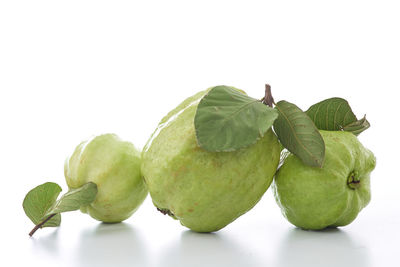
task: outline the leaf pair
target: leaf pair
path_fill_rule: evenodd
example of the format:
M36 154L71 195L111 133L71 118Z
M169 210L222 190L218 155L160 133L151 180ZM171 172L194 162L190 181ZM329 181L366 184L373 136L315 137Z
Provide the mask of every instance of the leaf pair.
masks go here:
M71 189L58 200L57 199L62 189L57 183L48 182L33 188L35 189L30 190L24 199L23 204L23 208L26 214L36 226L29 235L32 235L38 228L51 227L56 227L60 225L61 221L61 217L60 213L70 211L76 210L83 206L87 205L94 201L97 193L97 184L90 182L85 184L81 187L75 189Z
M293 104L283 101L278 102L276 108L280 111L280 117L274 122L274 129L283 145L291 152L295 154L307 164L311 166L322 166L323 162L325 147L322 137L317 130L340 131L349 131L357 135L369 128L370 125L365 116L358 121L349 104L345 99L334 97L317 103L311 106L305 113L311 119L305 118L304 114L298 107ZM292 141L286 144L284 142L289 142L291 136L289 127L292 123L293 129ZM300 150L295 148L302 145ZM282 139L282 135L288 136ZM290 148L291 142L294 142ZM280 120L285 116L285 119ZM281 126L277 127L279 123ZM301 141L296 140L300 138Z

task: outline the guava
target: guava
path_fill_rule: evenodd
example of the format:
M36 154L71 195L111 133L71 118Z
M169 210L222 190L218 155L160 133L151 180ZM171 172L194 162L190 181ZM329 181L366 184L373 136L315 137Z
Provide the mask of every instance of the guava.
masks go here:
M299 158L292 154L288 156L277 172L273 185L275 198L283 214L289 222L298 227L305 229L318 230L330 227L338 227L350 224L364 207L369 203L371 197L370 190L370 174L375 167L376 160L372 152L362 145L353 133L341 131L320 131L326 145L325 158L322 168L306 166Z
M195 134L194 117L198 103L208 90L197 93L184 101L162 119L157 128L147 143L142 153L142 172L154 204L159 211L179 220L181 224L196 232L212 232L221 229L252 208L260 199L270 185L279 163L280 147L278 140L270 128L255 144L239 150L230 152L209 152L198 146Z
M64 171L67 184L71 189L80 187L88 182L93 182L97 184L98 192L94 201L87 206L81 207L81 211L88 214L95 219L108 223L114 223L123 221L132 215L142 203L148 192L143 181L140 169L141 161L141 152L136 149L132 143L121 140L116 134L103 134L95 137L79 144L71 156L65 162Z

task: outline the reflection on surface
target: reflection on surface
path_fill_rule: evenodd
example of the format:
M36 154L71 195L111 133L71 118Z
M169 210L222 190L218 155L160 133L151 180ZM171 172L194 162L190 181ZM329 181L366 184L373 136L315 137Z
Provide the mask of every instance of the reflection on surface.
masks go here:
M337 229L330 229L322 231L307 231L296 228L290 231L280 247L278 253L278 266L284 267L295 266L306 266L311 267L315 266L334 267L342 266L361 267L365 267L370 266L368 249L366 247L358 245L351 239L349 235L342 231Z
M76 265L81 266L147 266L146 252L139 234L129 225L125 223L111 224L100 223L96 228L84 231L80 237L77 254Z
M191 231L186 231L181 233L181 239L166 249L157 265L158 266L168 266L175 267L182 266L189 267L220 266L228 266L232 267L239 266L244 266L249 267L254 266L258 266L256 257L242 247L219 233L206 233L202 234Z
M58 254L59 246L58 232L59 228L56 228L50 233L46 235L40 235L42 236L36 235L40 237L33 236L35 237L32 237L33 247L35 253L46 253L46 255L50 255L55 256Z

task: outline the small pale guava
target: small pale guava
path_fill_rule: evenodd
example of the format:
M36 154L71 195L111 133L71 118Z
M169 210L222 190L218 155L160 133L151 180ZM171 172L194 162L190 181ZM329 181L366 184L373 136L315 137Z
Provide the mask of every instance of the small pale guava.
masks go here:
M136 149L132 143L122 140L114 134L106 134L97 136L78 145L74 152L65 162L64 171L67 184L71 189L79 187L88 182L93 182L97 184L98 192L93 203L87 206L81 208L81 211L88 214L95 219L109 223L121 222L131 216L141 204L147 195L148 192L143 181L140 169L141 159L140 152Z
M154 204L161 212L179 220L181 224L197 232L209 232L216 231L224 227L249 210L258 202L271 183L279 161L280 146L276 137L270 128L254 145L232 152L209 152L198 146L195 135L194 118L197 106L206 91L202 91L186 100L164 117L143 150L142 157L142 172Z
M376 161L373 153L362 145L354 134L341 131L320 131L326 145L325 160L322 168L306 166L299 158L292 154L288 156L276 174L273 186L276 200L283 214L291 223L300 228L316 230L332 227L336 227L348 225L356 218L358 214L370 201L370 174L375 167Z

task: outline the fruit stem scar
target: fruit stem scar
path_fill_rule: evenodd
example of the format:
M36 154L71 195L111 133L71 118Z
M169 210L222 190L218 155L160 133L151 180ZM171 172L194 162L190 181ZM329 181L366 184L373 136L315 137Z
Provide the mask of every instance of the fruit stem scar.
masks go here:
M348 177L347 181L347 185L352 189L354 190L360 187L361 183L360 182L360 178L357 172L356 171L352 171Z
M168 215L172 217L176 216L168 209L162 209L158 208L156 209L164 215Z

